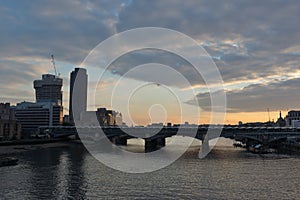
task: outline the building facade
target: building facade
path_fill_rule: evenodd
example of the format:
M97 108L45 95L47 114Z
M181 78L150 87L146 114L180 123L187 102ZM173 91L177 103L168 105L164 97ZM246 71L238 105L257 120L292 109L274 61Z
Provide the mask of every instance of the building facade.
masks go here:
M20 123L16 121L14 108L12 109L9 103L0 103L0 140L4 140L21 139L21 125Z
M107 109L105 108L98 108L96 112L97 119L101 127L102 126L107 126L108 124L109 119L108 118L107 113Z
M36 97L36 102L52 101L58 103L56 104L62 105L62 100L63 96L62 95L62 91L63 79L59 78L54 75L49 74L45 74L43 75L42 76L42 80L35 80L33 84L34 84L35 93Z
M290 127L293 126L294 126L294 124L298 121L300 121L300 111L296 110L293 110L289 111L285 118L286 126Z
M35 90L36 102L26 102L18 103L15 107L15 114L17 121L21 123L22 127L22 135L25 137L29 137L37 131L38 127L43 126L58 126L62 125L63 120L62 93L61 89L63 84L63 80L55 75L47 74L42 75L42 80L34 80L33 85Z
M50 102L41 102L37 103L27 102L18 103L16 107L15 106L15 111L16 119L21 123L22 127L22 133L23 133L25 137L30 137L30 135L35 134L37 130L38 127L43 126L58 126L62 125L63 119L63 107L53 102L48 101Z
M74 125L74 121L78 120L80 120L81 113L86 112L87 108L87 93L88 81L88 77L86 69L82 68L75 68L75 70L71 72L70 77L70 84L69 105L69 117L70 123ZM76 91L74 91L74 88L76 88ZM75 120L74 119L75 116Z
M119 126L123 125L123 123L122 114L113 110L108 110L105 108L98 108L96 112L97 119L101 127L102 126Z

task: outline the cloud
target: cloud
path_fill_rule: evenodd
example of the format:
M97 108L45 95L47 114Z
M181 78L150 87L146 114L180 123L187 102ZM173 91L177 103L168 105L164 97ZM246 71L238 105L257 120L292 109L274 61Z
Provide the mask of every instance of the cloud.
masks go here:
M190 85L197 85L204 84L202 77L199 73L190 63L179 56L162 50L144 49L146 50L142 50L131 52L120 57L111 64L108 69L112 73L121 76L125 75L129 78L140 80L148 82L155 82L167 85L168 86L174 86L180 88L184 88ZM143 70L133 69L138 66ZM140 73L134 73L138 71ZM125 73L129 73L128 75ZM177 77L180 76L181 78Z
M46 64L42 62L30 63L30 60L22 60L13 59L9 60L0 60L0 67L1 71L0 76L0 92L1 96L0 97L1 101L9 101L14 103L25 100L29 101L34 99L33 88L33 80L36 79L41 78L41 74L46 73L48 68Z
M92 2L88 1L78 1L80 0L70 1L65 1L38 2L10 1L2 5L1 10L6 11L0 13L1 21L1 42L0 51L2 52L1 57L12 56L38 56L43 57L47 56L51 53L58 55L66 62L77 63L81 62L91 49L114 32L115 28L111 26L112 21L117 20L114 12L121 6L122 1L116 1L112 3L105 1Z
M214 57L225 81L230 81L260 77L276 73L278 66L287 70L295 70L296 66L288 64L292 59L299 61L299 57L291 57L293 46L299 42L300 32L297 20L299 16L299 3L295 1L266 1L262 2L246 1L241 2L237 0L220 2L215 0L209 1L185 1L184 5L178 1L146 1L142 0L136 1L72 1L28 2L10 1L1 6L1 37L3 43L0 47L1 57L14 56L38 56L44 58L52 53L58 56L62 61L79 64L93 47L113 33L122 31L137 27L152 26L157 26L175 29L191 36L202 44L210 54ZM288 49L289 53L282 53ZM186 70L186 73L192 74Z
M298 69L299 65L291 65L290 62L296 60L299 64L300 58L286 53L282 53L283 50L293 50L292 46L300 42L300 28L296 19L300 18L299 8L300 4L296 1L265 1L261 2L253 1L223 1L222 3L216 0L208 1L185 1L184 5L177 1L168 0L164 1L151 1L151 3L146 3L146 1L140 0L135 2L120 14L120 20L118 24L118 30L121 31L132 28L148 26L159 26L174 29L182 32L194 38L202 44L215 60L223 76L224 82L229 82L238 80L253 79L260 77L264 77L280 73L283 71L293 71ZM142 18L136 16L143 16Z
M255 84L239 89L226 92L227 100L227 112L231 113L244 112L257 112L266 111L269 107L270 111L274 111L292 109L299 108L300 102L300 95L299 90L300 78L296 78L285 81L281 81L275 82L268 84ZM207 111L211 110L210 109L210 97L209 93L201 93L197 95L197 99L201 108ZM191 103L190 101L186 103Z
M300 12L300 3L296 0L249 1L231 0L221 2L217 0L205 1L186 0L183 4L181 1L167 0L162 1L156 0L142 0L134 1L128 0L106 1L73 0L59 1L19 1L13 0L2 3L0 7L0 36L1 40L0 51L0 65L1 69L0 80L0 90L3 97L13 97L23 94L29 98L32 93L32 81L42 74L50 71L49 62L49 55L54 54L63 65L62 70L63 76L68 76L71 68L79 65L92 49L100 42L115 33L138 27L155 26L173 29L189 35L201 44L213 58L217 65L224 80L226 87L230 86L228 93L230 112L264 110L268 107L272 108L297 107L298 100L291 96L296 96L296 82L299 78L300 60L300 28L299 24ZM166 53L145 51L123 56L114 63L110 69L113 74L121 76L134 66L154 61L171 66L185 76L193 86L199 85L203 87L203 81L186 62ZM205 91L199 91L201 100L207 98ZM173 80L172 86L182 88L181 84ZM248 102L244 95L254 100ZM276 87L285 88L277 91ZM288 100L283 100L284 95Z

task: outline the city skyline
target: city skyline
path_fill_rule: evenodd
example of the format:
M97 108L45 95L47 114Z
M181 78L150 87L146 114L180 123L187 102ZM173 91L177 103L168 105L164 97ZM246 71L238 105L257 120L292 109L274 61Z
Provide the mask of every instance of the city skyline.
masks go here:
M265 2L227 2L221 7L217 1L201 2L187 1L184 7L177 3L170 1L151 3L153 9L144 9L145 1L122 1L93 3L89 2L78 2L78 4L62 3L59 7L57 2L48 2L44 4L36 4L28 2L17 2L11 1L1 5L2 28L1 35L4 41L0 48L1 52L0 63L1 69L6 72L0 74L0 82L1 102L10 102L14 104L25 100L29 101L34 99L32 84L32 80L39 78L41 74L54 73L49 56L54 53L58 70L64 80L63 94L64 98L63 106L68 108L69 90L69 72L79 65L93 48L100 42L112 35L131 28L147 26L156 26L174 29L190 36L203 46L213 58L222 75L227 96L228 109L225 123L235 124L239 121L268 121L268 108L270 112L270 118L276 120L281 110L284 117L288 110L298 109L300 96L298 86L300 81L299 60L299 29L297 23L299 5L294 1L284 2L275 0L272 4ZM109 77L120 76L122 70L127 68L134 64L133 59L152 60L140 53L138 57L134 54L130 57L126 58L110 71ZM200 101L207 101L209 95L203 86L193 85ZM209 114L204 106L204 113L200 118L200 122L207 123ZM150 10L155 13L149 16L147 20L133 17L135 15L149 14ZM89 84L93 84L99 76L91 74ZM193 81L190 71L186 71L187 76ZM105 103L99 102L98 106L108 107ZM172 85L179 90L185 89L177 85ZM172 13L167 8L171 8L177 12ZM157 20L156 16L160 16L164 20ZM57 19L61 19L61 23L57 25ZM251 30L246 24L251 24ZM190 119L191 124L196 119ZM127 81L141 81L132 79ZM178 117L171 120L178 121ZM164 61L163 57L160 61Z
M262 117L260 118L255 118L258 120L248 121L242 119L246 119L241 116L246 115L246 118L247 117L253 113L251 112L245 113L239 114L234 118L233 116L233 118L235 122L233 123L228 122L228 120L225 121L224 124L237 124L240 122L246 123L251 122L266 122L270 120L272 122L276 122L279 116L279 112L283 113L283 117L287 115L289 111L294 110L294 109L284 111L280 110L271 112L267 110L269 109L268 107L266 111L259 113ZM132 121L124 120L125 124L127 122L128 125L150 125L148 116L138 115L136 115L134 120ZM183 121L178 120L179 113L176 114L178 115L173 115L169 116L165 119L158 121L153 121L153 123L164 123L165 125L170 122L175 124L179 124L183 122ZM70 111L69 108L69 104L65 102L70 102L70 98L65 99L63 98L62 97L63 101L64 115L69 115ZM106 105L100 104L98 105L89 105L89 107L88 111L95 111L98 109L96 108L104 107L110 109L112 108ZM210 120L206 120L198 123L196 121L198 120L190 120L192 121L186 120L186 121L192 124L206 124ZM153 111L157 111L157 114L156 119L163 119L158 115L162 114L161 110L158 109ZM64 84L62 84L62 88L66 88L65 84L69 87L70 87L70 78L68 83L64 81ZM82 69L80 68L76 67L73 69L74 70L69 72L70 76L77 70ZM67 91L63 90L62 92L65 94L70 95L70 89L71 88L67 88ZM51 69L49 73L45 74L41 74L41 75L46 76L56 76L51 73ZM20 103L27 100L22 100L24 101L16 101L16 103L12 102L7 102L10 103L15 104ZM33 91L34 93L34 83L36 80L32 80L33 86ZM86 73L86 71L87 70L83 68L84 72L83 70L82 72ZM149 112L143 109L146 109L144 108L141 109L145 111L143 112ZM57 76L60 78L63 78L65 81L65 78ZM101 92L100 94L99 92L100 96L102 96ZM33 93L33 98L35 96ZM82 81L82 77L81 80L79 81ZM82 86L81 89L82 91ZM35 100L30 100L33 101ZM209 119L209 114L208 117Z

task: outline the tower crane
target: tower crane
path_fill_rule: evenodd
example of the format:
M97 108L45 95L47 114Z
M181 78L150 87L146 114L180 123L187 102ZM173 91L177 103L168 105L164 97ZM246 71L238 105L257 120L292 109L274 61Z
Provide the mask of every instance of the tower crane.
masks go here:
M55 62L54 55L51 55L51 62L53 66L55 72L55 76L57 76L57 72Z

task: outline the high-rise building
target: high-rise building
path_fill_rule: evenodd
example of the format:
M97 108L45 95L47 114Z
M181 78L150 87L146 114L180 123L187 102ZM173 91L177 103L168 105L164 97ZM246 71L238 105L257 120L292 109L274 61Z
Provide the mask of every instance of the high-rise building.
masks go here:
M51 74L45 74L43 75L42 76L42 80L36 80L34 81L34 85L36 97L36 102L43 102L48 101L55 102L60 105L62 104L62 90L61 90L63 83L63 79L62 79Z
M82 68L75 68L75 70L71 72L70 77L70 86L69 107L69 115L70 123L74 125L74 120L76 123L76 120L80 120L81 113L86 112L87 108L87 95L88 77L86 69Z
M17 121L21 123L22 127L22 133L25 138L31 135L36 133L38 127L43 126L57 126L62 125L63 118L62 95L62 89L63 80L55 75L47 74L42 75L42 80L35 80L33 84L35 89L36 99L36 103L30 102L26 102L18 103L15 107L15 114Z

